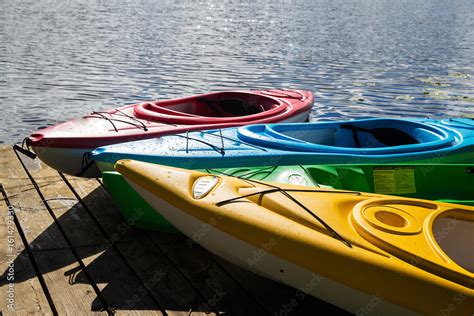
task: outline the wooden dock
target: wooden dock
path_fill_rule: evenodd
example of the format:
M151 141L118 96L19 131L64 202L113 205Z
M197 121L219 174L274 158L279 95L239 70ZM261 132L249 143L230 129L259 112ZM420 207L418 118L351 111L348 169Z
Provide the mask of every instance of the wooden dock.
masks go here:
M144 231L132 227L121 217L115 204L99 180L77 178L64 175L42 164L38 159L32 160L6 146L0 148L0 271L0 315L15 314L150 314L188 315L194 314L263 315L309 315L342 313L339 309L288 287L258 276L237 267L215 256L182 235Z

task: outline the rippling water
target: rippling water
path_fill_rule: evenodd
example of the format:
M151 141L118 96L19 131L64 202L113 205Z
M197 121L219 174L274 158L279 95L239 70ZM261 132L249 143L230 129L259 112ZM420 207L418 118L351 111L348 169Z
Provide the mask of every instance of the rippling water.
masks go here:
M273 87L311 89L316 95L316 104L311 119L381 116L441 116L474 114L474 1L431 0L281 1L187 1L132 0L128 1L57 0L29 1L0 0L0 109L0 142L13 143L38 128L97 110L142 100L169 98L214 90Z

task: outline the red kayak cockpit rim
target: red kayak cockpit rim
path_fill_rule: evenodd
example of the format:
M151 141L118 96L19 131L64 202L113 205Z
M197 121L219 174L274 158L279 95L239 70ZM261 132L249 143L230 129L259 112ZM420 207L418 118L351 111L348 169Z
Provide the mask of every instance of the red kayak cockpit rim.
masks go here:
M255 94L243 92L218 92L205 95L202 97L191 97L171 100L150 102L142 103L135 106L134 113L137 118L145 119L151 121L156 121L179 124L201 124L224 123L241 122L243 117L248 121L254 121L264 119L289 110L291 104L270 95Z

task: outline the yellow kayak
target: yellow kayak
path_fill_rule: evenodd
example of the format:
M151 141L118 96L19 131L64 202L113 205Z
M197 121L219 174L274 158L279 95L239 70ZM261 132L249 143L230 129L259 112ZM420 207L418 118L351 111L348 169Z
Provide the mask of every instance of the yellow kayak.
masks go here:
M474 207L421 200L348 191L315 189L296 185L268 183L225 176L217 176L195 171L174 168L129 160L120 160L115 167L150 205L182 232L209 250L231 262L320 298L353 313L364 314L370 313L389 315L421 314L438 315L473 315L474 309Z

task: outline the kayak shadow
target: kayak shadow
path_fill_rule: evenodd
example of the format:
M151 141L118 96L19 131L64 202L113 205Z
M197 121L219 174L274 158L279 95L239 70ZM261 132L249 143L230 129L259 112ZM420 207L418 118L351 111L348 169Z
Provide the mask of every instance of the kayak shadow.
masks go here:
M86 210L84 206L103 198L104 190L99 187L83 199L83 204L76 202L39 235L29 243L28 248L18 252L10 264L14 268L14 286L30 281L29 285L35 284L37 295L42 295L37 281L31 279L41 278L45 280L43 291L49 292L54 305L68 304L72 297L83 305L90 304L90 311L115 310L147 310L194 311L209 312L206 306L199 303L195 293L185 293L186 287L177 283L165 291L169 299L159 299L165 296L156 294L157 289L169 282L169 268L158 265L146 265L154 251L144 254L142 241L145 237L144 232L131 227L119 227L116 232L105 234L98 224ZM4 289L11 283L7 266L0 276L0 288ZM124 221L116 210L115 223ZM24 243L18 237L16 241L18 248ZM18 286L17 295L21 295L21 290L28 287ZM111 203L108 199L102 203ZM16 227L17 232L22 228Z
M220 259L216 260L201 247L193 243L183 235L169 233L144 231L128 225L120 214L107 191L99 186L83 198L81 202L73 201L57 219L58 224L54 223L41 232L28 246L30 250L24 250L18 253L13 261L15 269L15 284L20 284L38 278L35 268L45 280L47 290L51 294L53 305L71 304L70 299L84 300L80 305L89 306L91 311L113 310L132 311L158 311L207 312L215 311L235 314L234 305L243 304L252 306L251 314L260 311L257 307L260 303L245 291L233 279L249 287L258 288L259 293L278 301L287 302L295 296L295 290L266 279L239 268ZM308 309L321 311L340 312L338 308L307 295L304 301L291 314L304 314ZM219 293L224 288L226 295L210 307L205 298L211 299L215 293ZM8 268L0 275L0 289L8 284ZM236 273L229 279L229 271ZM93 211L87 208L93 205ZM29 258L32 254L34 261Z

